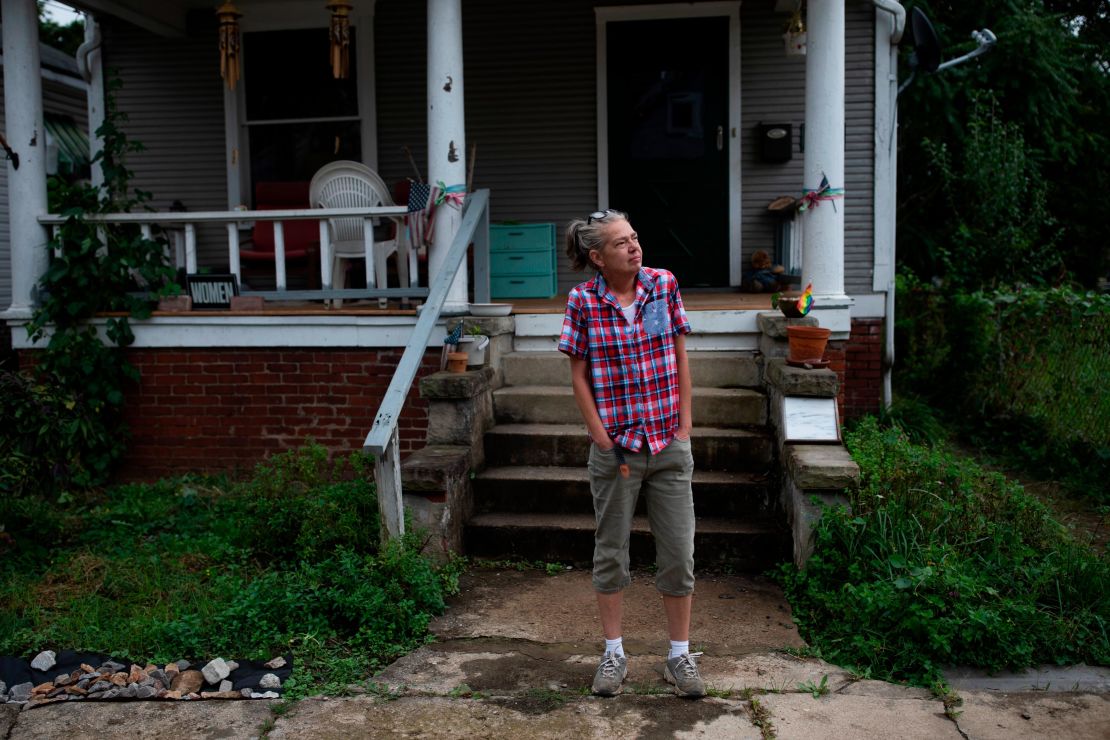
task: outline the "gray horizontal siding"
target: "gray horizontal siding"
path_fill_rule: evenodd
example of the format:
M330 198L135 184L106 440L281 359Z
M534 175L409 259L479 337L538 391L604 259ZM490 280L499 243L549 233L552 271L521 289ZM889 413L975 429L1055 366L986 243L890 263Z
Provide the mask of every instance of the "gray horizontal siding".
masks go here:
M782 15L771 12L771 4L746 3L742 7L742 75L743 165L742 232L745 264L756 249L772 250L775 221L765 207L779 195L800 196L802 188L804 154L800 150L800 131L805 119L805 57L786 57L781 38ZM873 7L866 2L847 3L846 33L845 168L845 287L849 293L870 292L873 261L873 110L874 92ZM794 124L794 158L786 163L767 164L759 161L754 131L760 122Z
M178 199L191 211L220 210L227 208L223 99L214 34L206 33L183 38L164 38L119 21L105 22L105 69L118 69L123 84L116 94L119 110L129 117L123 127L129 138L144 145L144 151L129 155L127 162L135 174L130 185L152 193L151 207L166 211ZM198 264L224 270L228 263L226 232L221 225L198 225Z
M560 3L522 2L510 5L498 0L467 0L463 8L467 151L476 145L473 187L491 189L491 219L556 222L559 233L567 221L595 209L597 202L595 71L596 45L594 3L589 0L568 0ZM414 174L400 147L406 143L412 150L422 171L426 174L425 53L425 3L381 3L376 12L377 85L379 124L379 170L389 183ZM564 293L583 278L580 273L571 272L560 257L559 290Z

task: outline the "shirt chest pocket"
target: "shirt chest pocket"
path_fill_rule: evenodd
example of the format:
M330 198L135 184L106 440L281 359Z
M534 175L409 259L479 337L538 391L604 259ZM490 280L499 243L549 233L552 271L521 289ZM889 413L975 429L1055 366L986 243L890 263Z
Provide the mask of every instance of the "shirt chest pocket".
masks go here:
M649 336L663 336L669 333L670 327L670 316L667 308L666 301L658 300L649 303L644 306L642 315L644 332Z

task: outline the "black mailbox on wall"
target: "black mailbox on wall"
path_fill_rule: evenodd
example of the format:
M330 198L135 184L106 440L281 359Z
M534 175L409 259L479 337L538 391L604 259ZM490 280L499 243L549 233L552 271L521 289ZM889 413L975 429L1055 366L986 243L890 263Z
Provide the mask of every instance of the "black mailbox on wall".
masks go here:
M777 163L791 160L793 147L792 124L788 123L760 123L757 128L758 150L761 160L765 162Z

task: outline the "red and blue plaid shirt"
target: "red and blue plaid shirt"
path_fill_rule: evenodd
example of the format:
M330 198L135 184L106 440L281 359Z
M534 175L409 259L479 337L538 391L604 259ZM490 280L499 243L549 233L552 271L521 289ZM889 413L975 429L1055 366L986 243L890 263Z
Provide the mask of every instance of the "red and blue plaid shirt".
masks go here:
M645 440L653 454L657 454L672 441L679 423L679 382L674 337L691 331L675 278L669 271L644 267L638 274L634 306L635 320L629 325L619 304L601 274L570 291L558 348L561 352L587 361L594 398L602 423L611 439L623 448L637 452Z

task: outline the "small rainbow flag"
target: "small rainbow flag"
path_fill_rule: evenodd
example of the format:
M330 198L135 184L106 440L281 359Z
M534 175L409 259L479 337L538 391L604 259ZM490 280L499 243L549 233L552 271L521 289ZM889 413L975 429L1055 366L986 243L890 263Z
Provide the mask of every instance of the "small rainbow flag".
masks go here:
M811 309L813 304L812 287L812 283L809 283L800 297L797 299L796 306L799 312L802 316L807 315Z

